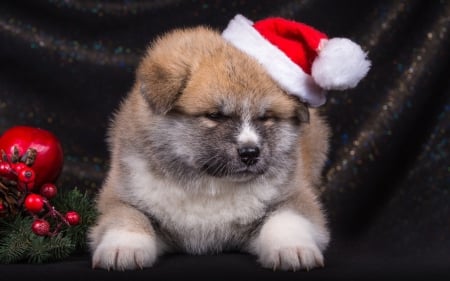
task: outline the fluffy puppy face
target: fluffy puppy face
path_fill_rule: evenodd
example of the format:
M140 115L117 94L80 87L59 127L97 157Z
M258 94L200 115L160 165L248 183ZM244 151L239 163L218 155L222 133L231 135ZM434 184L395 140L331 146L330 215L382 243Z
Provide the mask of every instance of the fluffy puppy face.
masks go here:
M216 34L206 30L200 30L200 36L194 41L185 46L196 50L191 58L181 58L167 53L160 50L160 46L171 43L172 50L177 48L174 44L180 44L180 38L175 42L160 42L152 49L140 68L141 90L153 113L151 124L146 127L147 151L153 169L178 180L187 181L200 177L213 177L235 182L246 182L260 178L269 179L293 170L297 155L298 138L303 123L308 121L308 109L296 99L283 92L255 62L226 43ZM205 45L211 48L206 50L200 48Z

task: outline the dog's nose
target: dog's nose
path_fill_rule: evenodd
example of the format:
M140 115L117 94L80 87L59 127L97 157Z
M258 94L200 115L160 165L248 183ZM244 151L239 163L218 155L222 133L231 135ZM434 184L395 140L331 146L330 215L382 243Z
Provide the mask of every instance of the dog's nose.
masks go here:
M249 166L252 165L256 164L257 161L260 154L260 151L258 147L254 146L245 146L247 147L238 148L238 153L242 162Z

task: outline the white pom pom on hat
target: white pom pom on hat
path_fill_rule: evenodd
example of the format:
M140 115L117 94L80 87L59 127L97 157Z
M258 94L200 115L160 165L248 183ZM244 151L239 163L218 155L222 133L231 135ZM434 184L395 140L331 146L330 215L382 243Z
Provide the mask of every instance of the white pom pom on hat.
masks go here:
M326 35L315 29L305 24L281 18L268 18L254 23L241 15L236 15L229 23L221 36L239 49L257 60L267 71L272 78L288 93L296 96L312 107L322 106L326 101L325 90L343 90L355 87L361 79L365 77L371 66L366 54L359 45L346 38L336 38L328 39Z

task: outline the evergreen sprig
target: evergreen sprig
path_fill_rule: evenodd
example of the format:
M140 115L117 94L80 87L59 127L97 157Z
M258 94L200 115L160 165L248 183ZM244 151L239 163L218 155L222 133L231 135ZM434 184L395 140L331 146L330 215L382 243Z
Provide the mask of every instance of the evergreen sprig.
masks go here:
M0 219L0 263L16 263L20 262L37 263L41 263L63 259L74 253L87 251L86 234L89 227L93 224L97 214L96 213L93 200L87 193L83 193L76 188L69 191L62 190L52 201L54 205L60 212L64 213L71 210L76 210L80 215L82 220L81 224L65 228L56 236L52 237L44 237L35 235L31 230L31 226L33 219L25 213L16 215L12 218L6 218Z

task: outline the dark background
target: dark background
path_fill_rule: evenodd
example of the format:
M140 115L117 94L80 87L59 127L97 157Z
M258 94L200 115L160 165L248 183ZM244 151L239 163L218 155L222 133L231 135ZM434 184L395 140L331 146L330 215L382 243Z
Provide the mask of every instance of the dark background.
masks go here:
M58 185L64 188L79 187L95 194L108 167L108 155L104 140L107 126L112 113L133 83L135 67L149 42L172 28L206 25L222 30L235 14L240 13L255 21L268 16L281 16L310 24L332 37L349 37L368 51L373 64L371 71L355 90L329 93L328 103L322 108L333 130L330 156L324 174L323 201L328 211L333 239L326 253L326 268L306 272L274 272L260 268L253 256L235 253L207 256L176 255L164 257L152 268L137 272L115 273L91 269L88 254L74 256L61 262L42 265L0 265L0 277L4 280L29 274L44 279L96 279L131 278L135 280L204 278L208 280L253 279L300 279L305 280L334 279L349 280L402 278L427 280L450 279L450 163L448 159L450 130L449 58L450 1L326 1L322 0L284 1L176 1L84 1L60 0L0 1L0 133L17 124L37 126L50 130L60 138L65 152L65 165Z

